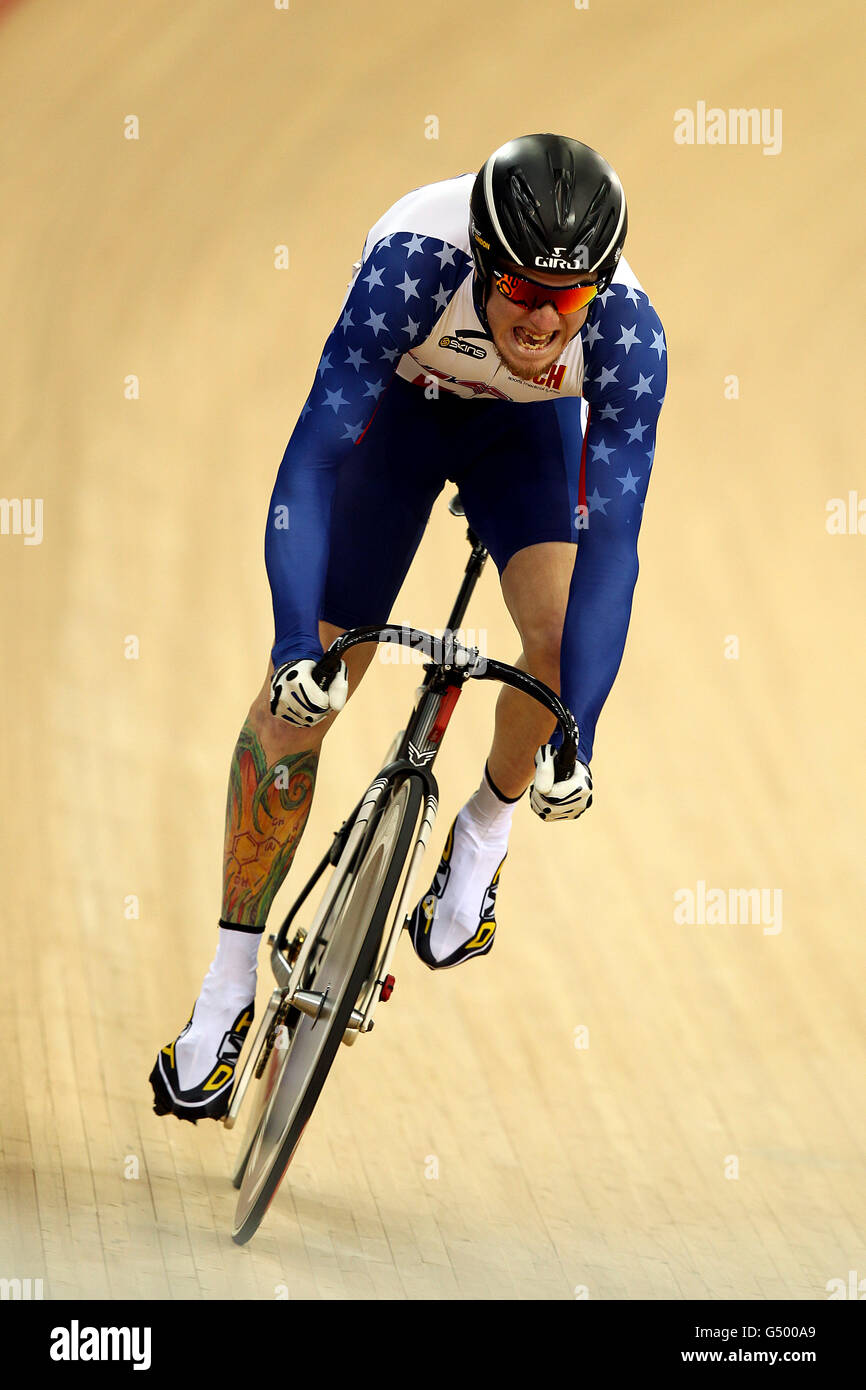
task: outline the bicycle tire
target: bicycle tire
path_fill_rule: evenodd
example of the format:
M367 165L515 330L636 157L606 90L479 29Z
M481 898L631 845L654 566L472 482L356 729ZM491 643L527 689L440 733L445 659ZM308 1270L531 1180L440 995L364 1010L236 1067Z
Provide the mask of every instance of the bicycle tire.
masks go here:
M330 928L334 917L340 915L344 909L353 878L362 856L372 827L377 823L384 799L384 789L372 812L363 836L346 867L347 886L340 886L328 917L320 924L314 939L310 941L302 965L298 987L304 990L311 990L315 979L316 969L321 960L321 939ZM240 1189L269 1097L269 1088L276 1084L273 1074L278 1060L272 1054L267 1064L270 1075L255 1088L255 1101L252 1113L248 1118L241 1155L236 1162L231 1179L233 1187ZM285 1024L289 1040L293 1039L294 1032L303 1015L296 1008L289 1006ZM255 1051L259 1057L264 1039L260 1033L256 1040ZM348 838L351 827L346 827L346 838ZM253 1060L249 1057L247 1065ZM360 809L360 802L355 813Z
M320 949L323 934L330 928L333 916L342 912L353 877L364 849L370 827L375 824L382 805L382 795L372 813L362 841L356 846L351 862L347 863L345 876L350 885L339 889L328 917L320 925L314 938L309 943L302 964L299 987L305 990L312 988L317 966L321 960ZM267 1064L270 1074L264 1081L259 1077L259 1085L254 1088L255 1101L247 1122L242 1149L231 1176L232 1185L238 1190L241 1186L269 1095L268 1084L274 1085L273 1073L277 1059L271 1055ZM296 1008L289 1006L285 1025L290 1040L303 1015ZM255 1044L257 1062L264 1040L260 1032ZM352 826L346 826L347 840ZM352 819L354 825L360 802ZM247 1060L248 1067L253 1060L250 1055Z
M353 884L342 902L338 920L323 923L320 935L331 927L325 951L317 969L316 982L332 986L329 970L343 971L344 982L336 984L334 1009L328 1018L314 1020L303 1014L283 1057L273 1051L261 1084L267 1083L261 1117L243 1159L241 1184L232 1235L236 1244L245 1244L255 1233L288 1168L322 1090L346 1030L350 1015L376 964L384 929L414 838L424 794L422 780L411 773L385 789L368 826L355 864ZM298 1072L304 1077L300 1090L293 1084ZM315 1041L311 1037L316 1027L323 1030ZM288 1072L295 1056L295 1078Z

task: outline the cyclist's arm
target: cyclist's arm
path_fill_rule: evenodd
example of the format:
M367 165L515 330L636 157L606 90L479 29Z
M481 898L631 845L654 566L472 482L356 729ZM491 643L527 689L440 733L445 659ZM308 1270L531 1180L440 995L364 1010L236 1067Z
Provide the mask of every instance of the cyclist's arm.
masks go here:
M437 238L398 232L380 239L368 252L346 298L340 318L326 342L313 385L284 454L271 499L265 543L266 566L274 603L275 639L272 655L275 667L294 658L319 655L318 614L327 570L331 509L338 469L366 428L402 354L426 337L469 268L468 256L458 252L452 263L437 254L446 244Z
M624 649L638 569L637 542L654 454L657 423L666 387L667 359L663 327L645 292L615 284L607 293L602 310L585 329L586 374L583 391L589 407L584 453L585 529L577 530L578 550L570 586L561 651L561 696L576 716L580 732L579 757L588 764L591 759L597 720L618 672ZM563 433L567 435L567 413L579 410L579 401L566 399L557 403Z

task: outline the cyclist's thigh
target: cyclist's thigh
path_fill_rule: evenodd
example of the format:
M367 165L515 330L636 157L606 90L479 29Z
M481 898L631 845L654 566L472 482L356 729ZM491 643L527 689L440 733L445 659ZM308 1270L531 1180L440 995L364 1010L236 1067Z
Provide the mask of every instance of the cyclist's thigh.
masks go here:
M486 413L472 454L455 474L469 523L487 547L501 576L512 556L526 547L549 541L577 543L579 536L577 525L582 445L580 398L566 402L504 403L481 407Z
M327 576L319 617L337 628L386 623L427 524L431 509L447 477L447 445L442 428L444 412L437 410L438 402L427 400L422 389L395 376L387 388L369 426L342 465L338 474L332 513Z

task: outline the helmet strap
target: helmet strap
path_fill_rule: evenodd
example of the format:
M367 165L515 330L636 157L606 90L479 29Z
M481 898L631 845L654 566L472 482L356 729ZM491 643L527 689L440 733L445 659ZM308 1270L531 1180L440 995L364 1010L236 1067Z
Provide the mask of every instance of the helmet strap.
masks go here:
M489 273L482 279L477 270L474 270L472 291L475 310L478 317L488 336L493 337L487 316L486 309L487 298L489 294L491 285L491 277Z

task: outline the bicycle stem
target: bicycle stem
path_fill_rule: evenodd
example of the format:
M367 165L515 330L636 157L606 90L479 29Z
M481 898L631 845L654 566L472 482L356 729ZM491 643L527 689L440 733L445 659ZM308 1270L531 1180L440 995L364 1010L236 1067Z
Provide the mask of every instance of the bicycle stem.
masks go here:
M465 681L470 678L496 680L509 685L543 704L556 718L562 734L562 745L555 753L554 768L556 781L567 780L574 772L579 734L574 717L554 691L530 674L504 663L480 657L476 649L467 649L452 636L463 620L471 597L488 557L488 551L470 527L466 530L472 549L446 630L446 647L451 660L432 660L424 664L425 678L418 692L418 698L396 756L418 766L429 766L435 758L443 734ZM352 647L366 641L386 641L433 653L442 648L442 641L421 630L404 625L398 628L387 625L361 627L349 630L335 640L314 667L312 677L322 690L326 689L337 670L343 653ZM457 656L466 657L462 664L456 660Z

